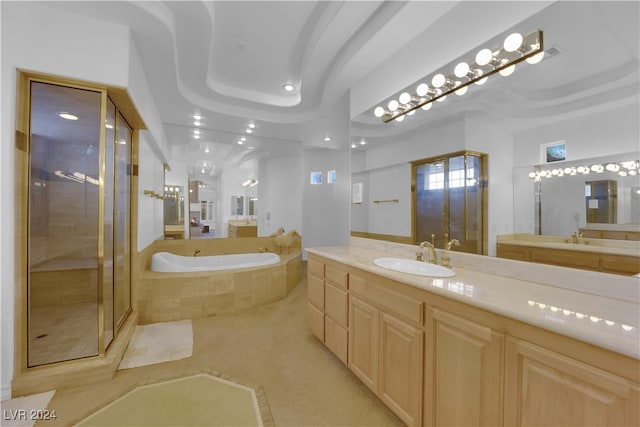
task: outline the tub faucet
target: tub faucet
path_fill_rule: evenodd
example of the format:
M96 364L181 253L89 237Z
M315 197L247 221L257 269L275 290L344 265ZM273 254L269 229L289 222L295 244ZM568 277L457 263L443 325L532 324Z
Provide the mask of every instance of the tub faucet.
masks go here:
M437 258L437 254L436 252L433 244L427 241L422 241L424 242L420 243L420 248L427 248L428 250L429 255L428 262L431 263L436 264L438 263Z
M198 255L200 252L199 248L198 250L197 248L194 252L194 256L193 254L194 257Z

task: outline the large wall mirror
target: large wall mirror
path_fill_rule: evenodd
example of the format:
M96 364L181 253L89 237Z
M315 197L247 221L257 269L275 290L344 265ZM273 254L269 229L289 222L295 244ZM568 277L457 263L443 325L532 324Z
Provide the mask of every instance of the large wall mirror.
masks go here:
M185 238L196 239L229 238L252 236L268 236L281 227L289 230L300 226L300 213L299 200L288 196L287 191L291 182L300 182L302 159L302 143L295 140L283 140L258 136L236 135L200 128L196 134L185 135L185 129L180 126L166 125L168 139L177 143L172 148L172 183L184 178L185 198L184 206Z
M375 105L352 120L352 184L358 184L361 195L352 205L351 234L411 243L416 242L411 227L411 162L460 150L478 151L488 154L488 255L495 255L496 235L515 233L547 233L569 235L586 224L589 213L585 186L587 181L612 180L617 181L617 224L638 224L638 175L629 173L624 177L610 171L577 177L549 178L537 183L528 175L535 170L569 168L611 161L617 162L638 160L639 125L639 30L637 24L638 2L617 2L613 8L606 2L556 2L489 41L479 40L477 46L444 66L441 70L453 70L463 57L474 57L476 51L515 31L525 33L538 28L544 32L545 58L537 64L518 63L513 74L506 77L495 74L482 85L471 85L464 96L449 95L444 102L435 102L429 111L418 110L404 121L385 123L374 115ZM564 146L563 157L548 159L544 156L546 148L555 144ZM374 200L398 199L394 204L374 204ZM399 98L401 90L380 103Z

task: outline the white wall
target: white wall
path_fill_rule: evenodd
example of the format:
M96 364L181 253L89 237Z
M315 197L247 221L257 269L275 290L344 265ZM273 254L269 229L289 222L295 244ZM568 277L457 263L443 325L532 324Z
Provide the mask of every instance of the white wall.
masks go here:
M164 238L164 228L163 221L164 217L163 202L161 199L154 198L144 194L144 190L150 190L160 194L164 194L164 166L162 161L154 155L153 148L149 141L150 137L148 131L141 131L139 135L139 159L146 159L139 163L138 190L138 249L141 250L145 248L155 240Z
M260 164L258 191L258 236L268 236L281 227L288 231L294 229L301 233L302 227L302 157L300 152L298 155L263 160Z
M156 157L162 158L162 151L158 143L162 144L164 140L156 110L141 67L132 46L129 30L122 26L89 18L79 19L77 15L58 10L41 3L27 2L0 2L1 30L1 80L2 96L0 160L0 199L3 206L14 206L13 184L14 180L13 160L15 143L14 136L16 80L16 69L22 69L127 88L150 131L143 139L147 149L152 146ZM10 397L10 383L13 376L14 330L14 287L18 280L14 268L14 217L12 209L3 209L0 214L0 274L1 312L0 317L2 336L0 356L0 398L5 399ZM141 238L138 243L146 243L157 231L157 223L143 222L140 228ZM157 171L151 171L145 164L143 181L147 184L156 177Z
M376 169L369 172L369 182L368 189L365 189L368 201L368 232L376 234L382 234L411 237L412 233L411 226L411 211L412 207L411 194L411 165L405 162L397 165ZM391 200L398 198L399 202L393 202L375 203L376 200Z

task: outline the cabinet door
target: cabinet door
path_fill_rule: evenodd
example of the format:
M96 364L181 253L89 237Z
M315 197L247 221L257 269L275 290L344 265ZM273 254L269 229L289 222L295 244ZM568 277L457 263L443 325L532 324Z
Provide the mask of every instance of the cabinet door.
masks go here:
M351 295L349 297L348 366L357 377L376 394L378 391L378 364L379 310Z
M530 425L569 425L634 426L640 425L640 386L635 383L595 367L523 341L508 338L506 349L505 390L505 424L513 426Z
M316 308L322 312L324 312L325 308L325 286L323 280L312 275L308 275L307 288L308 298L309 302L313 304Z
M424 424L429 426L438 425L458 425L491 426L502 425L502 395L503 335L487 327L438 309L428 309L427 314L427 336L425 366L425 389Z
M324 314L317 309L313 304L309 303L307 305L307 322L309 328L312 332L320 341L324 342Z
M348 333L346 329L334 321L329 316L325 315L324 317L325 331L325 345L346 365L348 361L347 357L348 351Z
M421 425L422 398L423 332L416 328L385 313L381 313L380 322L380 366L379 397L409 426L417 426Z

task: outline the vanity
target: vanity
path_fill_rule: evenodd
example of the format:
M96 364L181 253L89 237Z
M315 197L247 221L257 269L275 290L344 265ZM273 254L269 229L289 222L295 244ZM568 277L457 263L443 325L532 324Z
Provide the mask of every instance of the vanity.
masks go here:
M462 425L638 425L640 421L640 352L638 278L628 277L451 252L453 277L430 277L398 272L375 264L374 260L384 257L412 259L421 249L416 246L351 237L349 246L307 248L308 256L308 325L314 335L374 393L409 426Z
M228 225L228 238L253 237L257 237L257 224L256 220L229 220Z
M628 240L617 240L580 237L544 236L527 234L497 235L497 245L496 256L502 258L583 269L630 276L640 273L640 242Z

